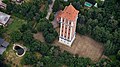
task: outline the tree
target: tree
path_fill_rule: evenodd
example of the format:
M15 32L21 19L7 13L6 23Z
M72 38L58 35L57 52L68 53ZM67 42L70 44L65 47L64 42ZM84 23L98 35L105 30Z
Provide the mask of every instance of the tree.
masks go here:
M37 26L37 30L41 32L41 31L45 31L43 30L47 28L47 26L48 22L49 23L46 19L41 19L43 20L40 20Z
M30 52L26 52L26 53L22 59L21 62L21 64L26 65L31 65L37 63L37 58L35 57L37 57L34 53Z
M60 4L59 0L55 0L54 4L52 10L53 8L53 12L57 12L59 9L59 4Z
M49 50L50 46L49 45L45 43L41 43L40 46L40 51L39 52L44 56L48 55Z
M52 0L48 0L48 4L52 4L53 1Z
M0 26L0 37L3 37L3 33L5 33L6 29L3 28L3 26Z
M85 35L87 31L87 29L84 24L78 24L77 27L77 32L80 34Z
M116 53L117 51L117 46L112 43L112 42L108 40L104 46L105 46L105 51L103 52L107 55L112 55Z
M24 31L31 30L32 29L33 23L29 22L26 24L24 24L20 27L22 28L19 28L21 32L26 32Z
M85 16L84 15L80 15L79 13L79 17L77 21L79 22L77 23L84 24L85 24Z
M118 26L118 21L114 20L115 19L111 19L107 21L109 22L105 25L109 28L112 29L116 29Z
M35 51L39 52L40 51L40 47L41 43L35 40L28 46L30 49L30 51L33 51L31 52Z
M33 42L33 33L32 35L31 31L27 30L29 31L26 31L24 32L22 37L23 41L27 44L29 44Z
M78 10L80 10L81 5L80 2L73 2L73 6Z
M22 33L18 31L15 31L10 34L11 40L12 42L16 42L21 40L22 36Z
M99 13L97 17L98 21L100 21L100 23L103 18L103 16Z
M117 58L120 62L120 50L118 50L117 54Z
M47 34L45 37L45 41L49 43L52 43L54 41L55 37L53 34Z
M9 2L10 3L8 3L6 8L7 12L12 13L12 9L13 10L15 6L14 2L13 4Z
M51 13L49 19L51 21L55 20L54 19L54 15L55 14Z

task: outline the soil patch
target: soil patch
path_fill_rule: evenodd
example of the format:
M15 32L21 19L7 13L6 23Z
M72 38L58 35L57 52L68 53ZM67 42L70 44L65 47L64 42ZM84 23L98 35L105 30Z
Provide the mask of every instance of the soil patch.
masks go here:
M42 42L45 42L44 38L42 34L42 32L40 32L35 34L34 33L33 37L38 40Z
M91 38L87 36L84 36L77 34L75 39L71 47L69 47L65 45L58 42L58 39L55 40L54 44L58 46L63 50L65 50L73 54L79 54L77 55L84 57L88 57L92 59L90 60L97 61L101 58L103 51L103 47L101 43L97 42ZM56 32L59 32L59 28L55 29L58 31Z

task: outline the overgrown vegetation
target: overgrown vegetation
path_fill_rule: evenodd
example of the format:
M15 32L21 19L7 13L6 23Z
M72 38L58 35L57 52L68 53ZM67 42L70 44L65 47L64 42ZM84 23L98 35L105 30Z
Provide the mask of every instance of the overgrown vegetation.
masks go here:
M40 32L43 32L43 36L44 36L46 42L48 43L52 43L58 35L58 34L55 29L54 29L52 24L50 23L49 22L47 19L41 19L37 26L37 30Z
M119 49L120 45L120 25L119 21L120 22L119 18L120 14L120 10L119 5L118 3L112 0L106 0L105 2L99 5L98 4L98 8L91 8L88 10L84 9L80 9L80 13L81 12L79 15L77 28L77 32L84 35L88 35L95 39L96 40L101 42L104 43L105 51L104 49L104 54L106 55L110 55L117 54L117 53L120 48Z
M111 60L105 59L103 59L96 63L94 63L88 58L79 57L76 55L74 56L67 52L66 51L62 52L61 51L59 47L54 46L51 44L49 43L52 43L58 35L57 33L50 22L49 21L45 19L46 13L47 15L48 3L47 1L52 1L50 0L35 0L32 2L28 3L24 3L21 5L17 5L14 3L9 2L11 1L6 1L7 5L8 5L6 11L4 9L3 11L7 13L20 18L26 20L27 23L18 25L17 29L14 29L17 24L17 23L10 26L10 34L7 35L10 35L11 41L13 43L21 41L28 49L27 53L26 53L21 61L21 64L26 65L31 65L34 67L41 67L39 66L48 67L61 67L64 65L70 67L85 67L89 66L94 67L119 67L120 65L120 21L120 10L119 5L120 7L120 2L117 0L105 0L105 2L96 1L98 2L98 8L95 8L93 7L89 9L84 8L84 4L85 0L68 0L68 2L64 2L63 0L56 0L54 5L53 8L53 12L57 12L59 10L63 9L63 8L71 3L72 3L75 8L80 11L78 19L77 29L77 33L89 36L100 42L104 43L105 51L104 49L104 54L111 58L109 59ZM45 39L46 43L38 41L33 38L33 34L37 32L42 32ZM0 27L0 36L3 36L3 33L6 33L6 28ZM36 58L35 52L37 52L41 54L43 56L40 58ZM0 57L0 64L4 64L3 61L4 61L3 58ZM50 17L51 20L54 18ZM41 10L39 9L42 8Z

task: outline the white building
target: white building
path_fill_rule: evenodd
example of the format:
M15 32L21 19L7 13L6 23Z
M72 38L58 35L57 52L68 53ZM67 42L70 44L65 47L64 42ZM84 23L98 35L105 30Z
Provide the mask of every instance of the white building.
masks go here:
M66 6L64 10L59 13L60 15L57 16L57 21L60 22L60 29L59 42L64 44L68 46L71 46L75 38L76 32L75 33L76 29L76 25L79 11L77 10L70 4L69 6Z
M8 15L2 12L0 12L0 25L6 26L10 18L10 15Z

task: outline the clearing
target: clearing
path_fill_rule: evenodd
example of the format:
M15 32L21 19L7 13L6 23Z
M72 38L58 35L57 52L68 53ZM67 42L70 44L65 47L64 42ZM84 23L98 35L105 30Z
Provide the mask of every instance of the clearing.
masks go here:
M42 42L45 42L42 32L40 32L35 34L34 33L33 37L38 40Z
M55 40L53 44L56 46L59 46L62 51L65 50L71 53L72 54L77 54L82 57L88 57L92 60L94 61L98 61L101 57L103 53L103 49L104 49L101 43L96 42L96 41L91 38L86 36L82 36L78 34L77 34L75 39L71 47L69 47L63 44L58 42L58 38ZM36 33L38 34L34 34L34 38L39 40L43 42L44 42L44 36L43 38L42 33ZM59 34L59 28L56 29Z
M10 33L18 30L22 25L27 23L27 21L20 19L16 17L14 17L10 18L14 20L7 26L7 34L11 34Z

